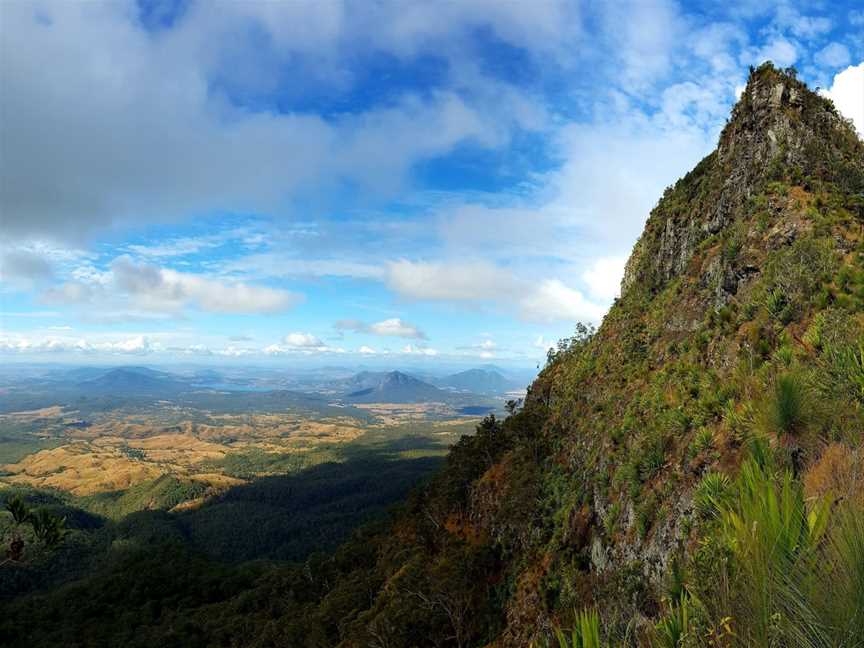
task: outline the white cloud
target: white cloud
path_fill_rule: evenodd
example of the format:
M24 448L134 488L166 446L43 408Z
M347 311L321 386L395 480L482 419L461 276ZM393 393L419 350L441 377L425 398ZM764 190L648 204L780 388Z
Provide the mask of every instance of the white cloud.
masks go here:
M401 187L412 164L470 141L489 148L505 145L513 128L535 128L542 108L534 108L532 98L501 90L502 85L479 75L471 87L405 93L382 107L340 113L327 119L301 111L281 112L231 104L235 97L306 91L316 85L330 93L347 90L352 83L349 61L359 50L384 50L411 57L420 49L446 55L459 53L459 41L485 25L509 41L544 50L562 41L567 3L549 1L539 10L516 3L474 1L432 8L425 4L385 3L360 7L330 3L228 3L218 13L193 5L175 27L155 37L139 27L134 7L121 3L7 3L3 11L4 37L0 43L0 75L4 118L0 123L5 156L16 161L0 169L5 234L10 237L80 240L108 225L179 218L210 211L283 214L291 198L348 182L362 191L387 194ZM170 246L148 250L154 256L181 254L188 248L176 241ZM297 76L293 84L273 85L288 62ZM260 39L244 38L248 29L259 29L272 48L260 48Z
M401 350L402 353L408 355L413 355L426 356L430 357L437 356L439 352L436 350L431 348L412 345L409 344L404 346Z
M582 277L588 287L589 292L593 298L606 302L614 300L619 294L627 258L623 256L607 257L596 260L592 266L583 273Z
M30 287L35 283L52 279L54 274L52 266L45 257L25 249L12 249L4 252L0 256L0 280L4 283L19 283L26 287Z
M357 320L339 320L333 326L340 331L349 331L387 337L397 337L419 339L427 339L426 334L416 326L404 321L399 318L391 318L370 324Z
M44 298L51 303L83 304L97 303L104 312L106 305L122 299L135 309L147 312L179 314L186 308L195 308L202 311L216 313L276 313L288 310L302 300L302 296L285 290L247 284L241 282L221 281L193 273L184 273L147 264L136 263L129 256L120 256L113 261L105 278L87 276L91 281L69 281L45 292Z
M787 67L792 65L798 60L798 52L795 44L788 39L782 37L778 37L762 47L745 55L744 62L759 64L769 61L773 62L777 67Z
M137 336L123 340L98 342L94 341L89 341L83 338L51 337L37 339L20 337L0 337L0 353L32 354L51 353L65 353L74 352L92 354L98 353L113 355L144 355L165 350L161 344L152 342L144 336Z
M793 7L785 5L780 5L777 9L774 24L779 28L783 30L787 30L795 36L804 39L812 39L817 38L825 34L831 30L832 26L831 20L825 17L819 16L806 16L802 14Z
M548 279L541 282L539 286L533 292L526 295L520 302L520 309L524 318L533 321L541 321L546 322L566 320L588 322L599 322L605 313L606 309L591 302L580 292L569 287L557 279Z
M283 338L283 343L291 347L304 348L317 348L325 346L319 338L309 333L294 332L287 335Z
M479 342L471 345L457 347L457 351L462 351L464 356L473 357L478 357L482 359L491 359L495 357L495 352L498 347L495 341L487 338Z
M345 353L344 349L337 347L332 347L326 344L316 336L310 333L300 332L292 332L283 337L280 344L272 344L266 347L262 350L265 355L274 356L287 355L295 353L299 353L308 355L322 353Z
M376 350L368 346L363 345L365 346L361 346L358 350L358 353L368 355L377 354Z
M493 304L505 309L513 310L524 319L531 321L599 321L607 308L592 302L576 289L566 286L561 280L553 278L541 278L517 277L508 269L485 262L446 263L412 262L403 260L391 265L390 287L403 296L415 299L467 302L475 306L481 303Z
M398 318L389 319L374 323L369 326L369 332L376 335L409 338L425 338L426 336L415 326L407 323Z
M506 270L484 261L451 263L435 262L414 262L406 260L389 263L387 283L390 287L403 296L415 299L440 300L480 300L485 301L505 298L508 288L512 288L512 276Z
M834 76L831 88L821 91L822 95L831 99L839 111L846 117L852 120L860 136L864 139L864 61L856 66L850 66Z
M544 335L539 335L534 342L533 345L535 348L540 349L545 353L549 349L555 347L555 344L545 339Z
M677 3L670 0L655 0L649 3L636 0L600 3L601 15L605 28L603 33L598 35L609 39L609 47L603 53L603 57L616 57L623 67L620 71L625 86L644 88L657 78L667 73L672 65L676 44L683 42L687 25L679 12Z
M362 279L381 279L386 271L381 265L340 259L298 259L286 258L284 254L272 253L264 253L244 257L222 264L220 270L224 273L235 273L243 275L286 278L295 277L346 277Z
M848 48L844 45L835 42L830 44L818 52L814 56L814 60L818 65L833 68L847 66L850 61L850 54Z

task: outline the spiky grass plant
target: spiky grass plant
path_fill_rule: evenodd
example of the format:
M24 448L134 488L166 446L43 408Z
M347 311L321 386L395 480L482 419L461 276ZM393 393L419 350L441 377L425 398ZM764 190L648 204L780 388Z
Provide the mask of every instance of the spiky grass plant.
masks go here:
M780 375L776 378L771 395L767 403L766 415L767 421L776 434L798 434L804 430L809 422L810 414L809 409L810 403L808 387L802 378L793 372Z
M770 467L750 458L745 462L728 498L720 503L719 539L730 555L729 570L730 584L727 601L713 601L717 618L729 616L734 619L741 646L828 646L824 625L812 602L822 559L821 547L828 525L831 504L826 498L807 503L800 483L787 471L777 474Z
M714 432L709 428L701 428L695 435L691 447L691 452L694 456L712 448L714 443Z
M828 390L845 395L855 402L864 403L864 342L859 342L857 346L831 346L825 350L824 356L827 371L824 372L828 384L824 385Z
M705 474L694 492L693 502L696 513L703 518L710 518L718 515L727 499L730 488L730 480L725 474L718 472L710 472Z
M575 625L571 631L567 632L560 629L556 629L556 637L558 642L559 648L604 648L605 644L601 641L600 624L599 616L596 610L582 610L577 617Z
M842 648L864 646L864 509L861 505L847 501L836 509L832 517L820 567L820 575L813 589L812 604L827 630L832 645Z
M678 599L671 606L668 613L656 624L652 645L662 648L679 648L684 645L691 631L691 605L690 600L686 593L682 593Z

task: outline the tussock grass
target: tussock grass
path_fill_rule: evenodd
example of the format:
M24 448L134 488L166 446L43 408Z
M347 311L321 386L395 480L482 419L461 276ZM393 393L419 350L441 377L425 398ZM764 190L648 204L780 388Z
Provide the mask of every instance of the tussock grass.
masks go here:
M727 497L717 500L718 523L709 541L718 543L728 559L727 564L718 567L717 582L722 584L708 590L702 597L709 617L716 623L729 618L735 635L729 640L732 646L849 647L864 645L864 509L851 499L838 500L825 496L806 499L803 486L789 471L776 471L769 462L750 459L745 462Z

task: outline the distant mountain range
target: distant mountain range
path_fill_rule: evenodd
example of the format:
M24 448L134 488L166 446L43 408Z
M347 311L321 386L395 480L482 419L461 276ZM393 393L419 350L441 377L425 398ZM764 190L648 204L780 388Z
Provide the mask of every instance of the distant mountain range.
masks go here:
M410 373L398 370L388 371L367 370L344 377L334 377L328 380L310 379L300 376L292 378L294 384L310 397L338 398L347 403L416 403L433 402L446 403L459 407L476 404L476 397L493 397L497 400L507 392L522 387L523 382L503 373L496 367L484 366L444 376ZM222 372L207 367L176 373L140 366L120 366L116 367L81 367L52 371L45 379L32 381L33 388L47 398L52 395L61 400L84 396L170 399L185 394L219 391L263 392L285 390L287 382L284 376L260 378L228 376Z
M440 387L481 394L499 394L519 388L521 385L509 379L496 370L486 369L471 369L436 380L435 384Z

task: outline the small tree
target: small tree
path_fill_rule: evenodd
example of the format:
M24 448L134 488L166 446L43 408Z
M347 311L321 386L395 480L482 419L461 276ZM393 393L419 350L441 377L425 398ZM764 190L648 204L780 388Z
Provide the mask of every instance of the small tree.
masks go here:
M21 533L22 526L29 525L37 541L47 548L53 547L61 542L67 531L65 527L66 518L59 517L44 509L34 512L30 510L19 496L15 496L6 502L6 511L12 515L14 527L7 551L6 559L2 561L0 565L10 562L22 562L24 555L25 542Z

